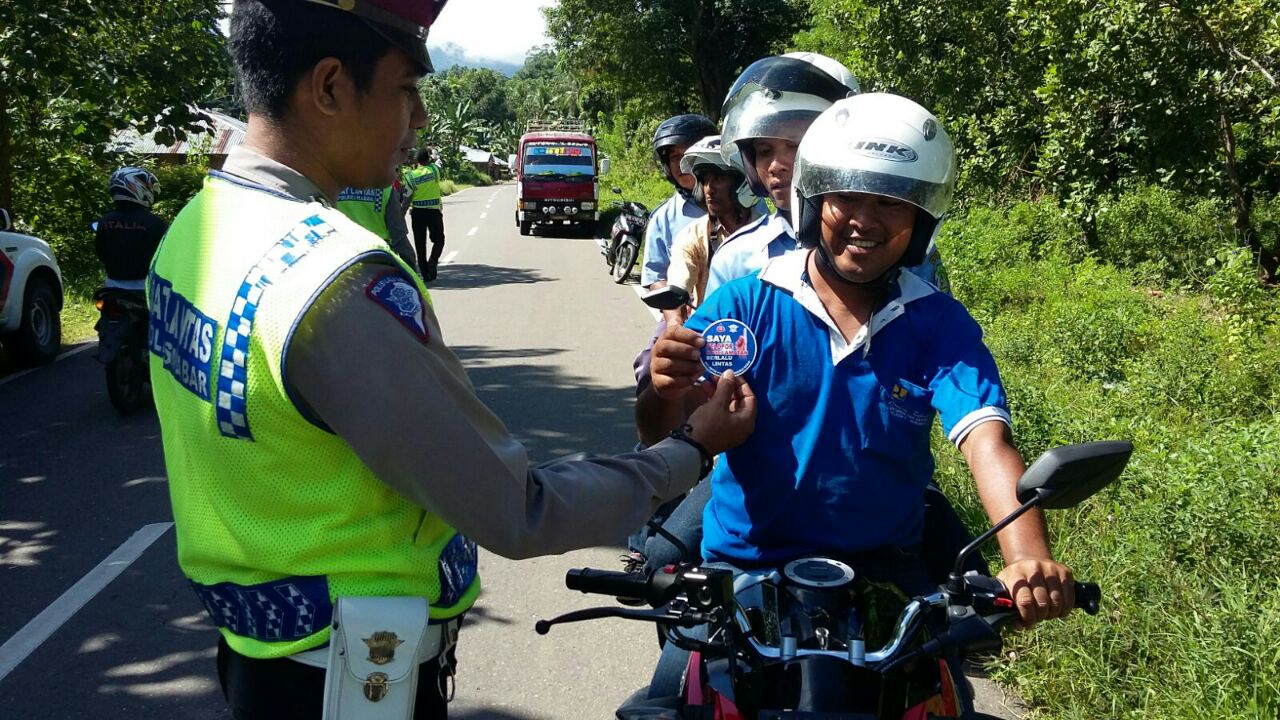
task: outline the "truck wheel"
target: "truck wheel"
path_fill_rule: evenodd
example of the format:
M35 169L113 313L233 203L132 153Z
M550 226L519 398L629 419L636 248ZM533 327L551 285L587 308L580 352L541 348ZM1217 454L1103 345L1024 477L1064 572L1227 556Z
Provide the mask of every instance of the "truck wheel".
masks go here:
M532 222L528 221L520 222L520 234L523 236L527 236L531 234L532 230Z
M630 276L632 267L635 261L636 247L630 243L624 242L617 248L612 273L616 284L624 284Z
M61 329L56 290L49 281L42 277L32 277L28 281L23 300L21 323L17 332L9 338L20 361L29 365L42 365L53 361L61 346Z

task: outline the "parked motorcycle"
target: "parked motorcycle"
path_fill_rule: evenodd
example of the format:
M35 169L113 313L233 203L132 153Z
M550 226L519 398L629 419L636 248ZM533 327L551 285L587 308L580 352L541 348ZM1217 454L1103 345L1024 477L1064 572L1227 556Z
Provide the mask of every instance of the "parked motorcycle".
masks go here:
M612 201L611 206L622 209L612 225L609 238L598 239L605 260L616 283L621 284L627 280L639 254L650 212L643 204L632 201ZM621 189L615 186L611 192L621 195Z
M151 398L149 374L148 341L149 315L144 292L111 288L102 288L95 293L94 302L101 315L95 327L99 337L97 360L105 365L106 384L111 403L122 414L131 413L148 404Z
M974 711L966 681L946 662L1001 648L1000 631L1018 616L1010 594L998 579L962 570L967 559L998 532L1032 508L1055 509L1072 507L1120 477L1133 448L1128 442L1099 442L1055 448L1041 456L1018 481L1018 499L1024 504L960 551L949 579L934 593L907 601L892 628L873 628L887 639L880 648L868 652L870 593L853 568L836 558L800 557L782 567L736 574L728 569L690 565L671 567L648 576L591 569L569 570L565 584L572 590L646 601L654 610L610 607L583 609L537 623L535 630L543 635L555 624L610 617L649 621L666 628L666 641L691 652L680 696L648 698L647 688L636 693L617 710L619 720L923 720L930 717L984 718ZM1101 596L1098 585L1075 583L1076 606L1096 615ZM689 628L705 629L705 634L688 634Z

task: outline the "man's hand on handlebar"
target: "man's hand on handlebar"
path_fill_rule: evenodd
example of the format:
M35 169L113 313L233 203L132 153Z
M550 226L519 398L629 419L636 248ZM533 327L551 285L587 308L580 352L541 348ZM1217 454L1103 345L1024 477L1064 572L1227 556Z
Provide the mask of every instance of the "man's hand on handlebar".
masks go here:
M1010 563L997 576L1009 590L1019 617L1015 627L1026 629L1043 620L1065 617L1073 608L1076 600L1071 570L1064 565L1050 559L1021 559Z

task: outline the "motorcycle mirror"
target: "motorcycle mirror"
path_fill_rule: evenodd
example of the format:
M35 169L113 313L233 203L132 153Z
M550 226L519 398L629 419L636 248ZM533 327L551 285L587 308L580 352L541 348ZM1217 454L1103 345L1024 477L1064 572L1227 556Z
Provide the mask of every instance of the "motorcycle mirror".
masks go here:
M1040 498L1039 506L1045 509L1062 509L1075 506L1116 480L1124 470L1133 450L1132 443L1125 441L1100 441L1053 448L1036 459L1019 480L1017 490L1018 501L1025 503L1036 497Z
M621 188L617 186L612 186L611 191L612 193L621 195L623 193L622 192Z
M11 219L7 209L0 208L0 232L6 232L12 229Z
M687 290L674 285L669 285L650 291L642 296L642 300L646 305L659 310L674 310L690 303L691 298Z
M948 583L948 590L959 598L965 597L962 577L965 560L983 544L1033 507L1048 509L1068 508L1078 504L1117 479L1125 467L1133 449L1132 444L1126 441L1101 441L1053 448L1042 455L1024 472L1018 483L1017 496L1022 505L962 549L957 558Z

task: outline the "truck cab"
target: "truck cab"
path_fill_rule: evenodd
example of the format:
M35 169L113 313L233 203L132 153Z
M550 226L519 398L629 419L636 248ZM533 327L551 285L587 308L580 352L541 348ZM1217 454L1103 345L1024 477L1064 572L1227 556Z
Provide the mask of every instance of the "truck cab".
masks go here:
M520 139L513 169L517 183L517 203L515 219L522 235L530 235L535 225L558 225L591 229L599 217L599 176L609 171L609 160L599 156L594 138L586 132L582 121L531 122Z

